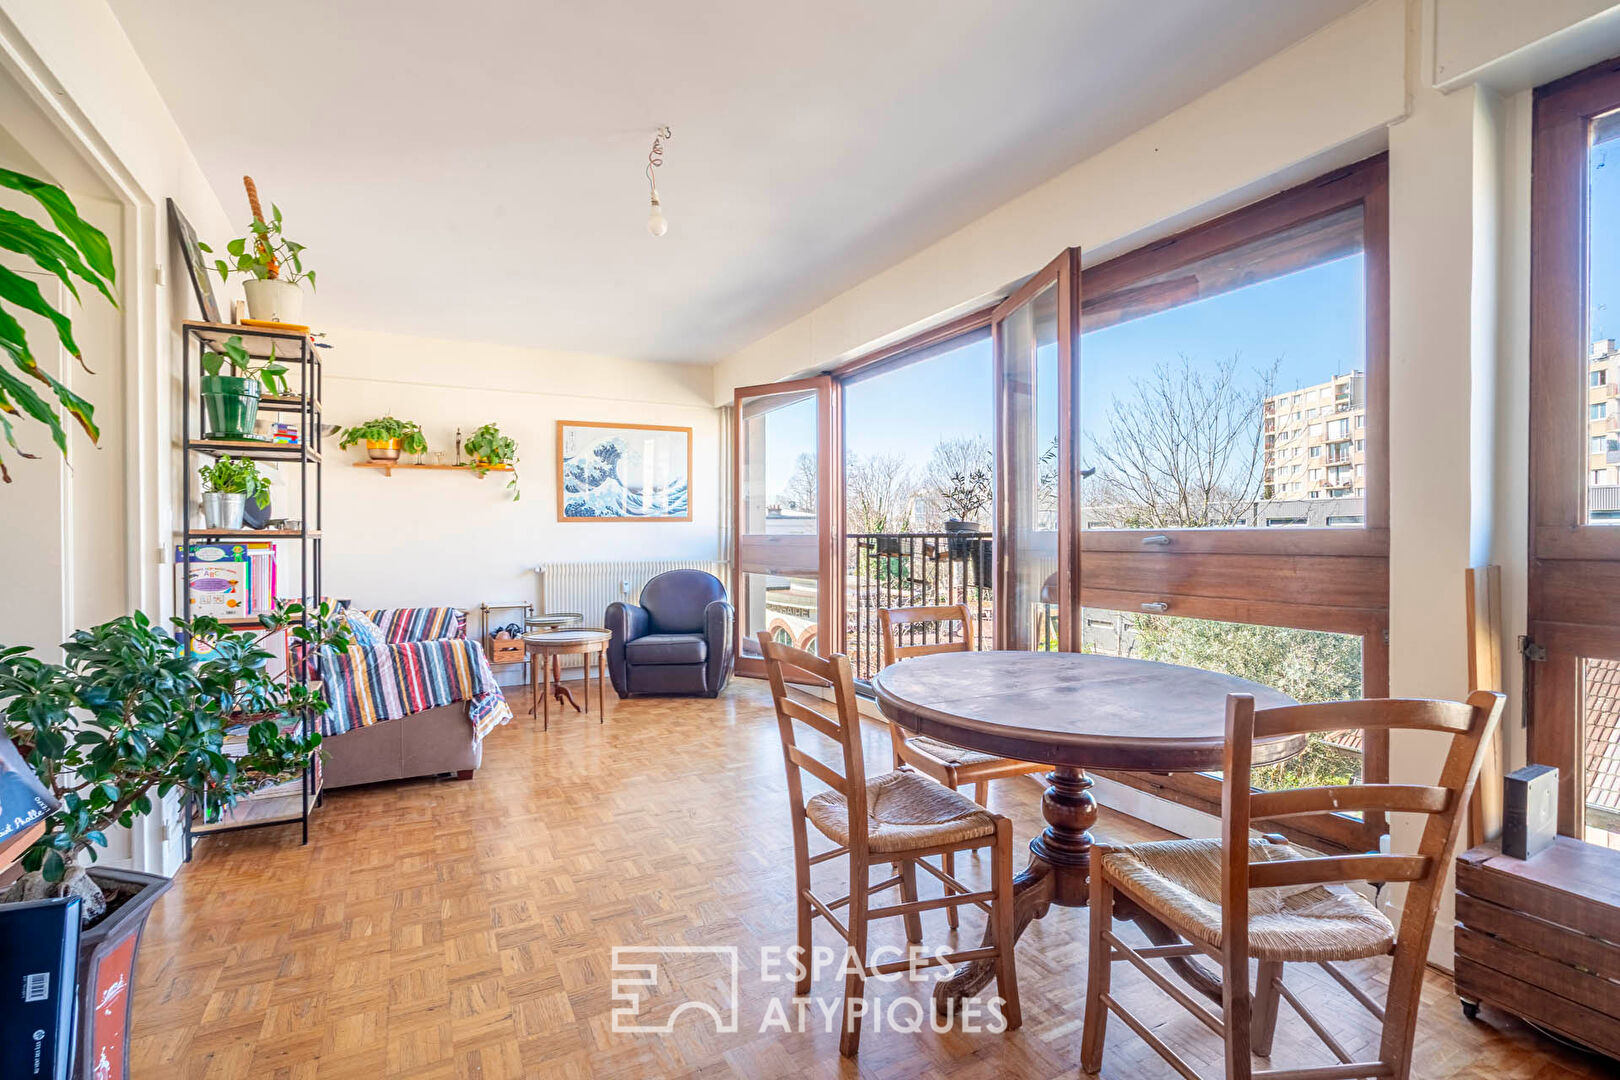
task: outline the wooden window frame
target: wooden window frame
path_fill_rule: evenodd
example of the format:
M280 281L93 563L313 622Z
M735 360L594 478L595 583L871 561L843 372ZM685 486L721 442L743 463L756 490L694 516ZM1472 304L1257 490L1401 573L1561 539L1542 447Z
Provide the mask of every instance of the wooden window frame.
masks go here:
M1363 641L1363 694L1372 697L1388 695L1388 345L1389 337L1387 156L1380 154L1083 271L1081 332L1088 328L1084 312L1117 309L1122 295L1139 304L1149 279L1354 206L1361 206L1365 274L1367 411L1365 527L1130 530L1079 529L1079 601L1084 608L1137 611L1146 603L1163 604L1166 615L1353 634ZM1380 814L1361 819L1337 816L1291 820L1284 832L1303 843L1328 850L1361 851L1375 846L1385 824ZM1205 774L1104 773L1109 779L1212 814L1220 811L1220 780ZM1368 782L1388 782L1388 733L1366 732L1363 741L1363 777ZM1143 535L1165 536L1170 542L1145 549ZM1082 343L1079 356L1083 394L1085 354Z
M1536 89L1532 133L1531 255L1528 633L1545 651L1545 661L1528 665L1528 760L1560 768L1559 831L1574 837L1585 836L1585 783L1580 680L1581 658L1620 659L1620 616L1611 599L1620 593L1620 527L1585 522L1583 451L1589 448L1587 426L1577 419L1585 413L1588 363L1587 159L1591 119L1620 107L1620 57Z

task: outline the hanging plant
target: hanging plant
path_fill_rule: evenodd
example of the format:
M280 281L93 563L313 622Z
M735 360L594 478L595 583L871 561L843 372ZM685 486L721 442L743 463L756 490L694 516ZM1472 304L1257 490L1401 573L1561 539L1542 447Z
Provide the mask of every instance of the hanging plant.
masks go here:
M521 498L516 469L517 455L517 444L514 439L501 433L497 425L493 423L486 423L477 429L463 444L465 450L474 457L472 466L481 479L492 467L508 467L513 475L507 486L513 493L514 502Z
M73 203L59 187L20 173L0 168L0 186L31 196L44 210L55 230L11 210L0 209L0 249L25 257L60 281L76 301L81 299L73 277L92 286L116 307L112 288L116 277L108 238L80 217ZM71 319L47 301L34 280L0 265L0 345L20 374L45 386L94 444L99 441L99 430L93 419L93 406L39 366L15 310L27 310L50 320L61 346L89 373L72 332ZM10 449L26 459L38 456L22 450L16 439L12 419L25 416L46 426L60 452L66 457L66 434L58 410L16 373L0 365L0 432ZM0 454L0 481L12 482L4 458Z

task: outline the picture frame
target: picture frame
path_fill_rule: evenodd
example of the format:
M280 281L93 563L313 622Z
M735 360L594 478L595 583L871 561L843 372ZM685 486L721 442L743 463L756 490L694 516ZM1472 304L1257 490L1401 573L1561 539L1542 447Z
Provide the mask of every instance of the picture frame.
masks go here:
M172 197L167 199L168 212L173 229L180 246L199 306L203 321L220 325L222 319L218 302L213 292L207 269L204 265L194 230Z
M692 522L690 482L692 474L692 427L660 425L562 420L557 421L557 509L559 522Z

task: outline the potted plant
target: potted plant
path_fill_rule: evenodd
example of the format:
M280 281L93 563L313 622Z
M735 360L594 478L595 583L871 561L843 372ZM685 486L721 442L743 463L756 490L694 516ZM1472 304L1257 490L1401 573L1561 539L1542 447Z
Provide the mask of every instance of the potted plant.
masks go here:
M497 425L493 423L486 423L477 429L462 445L473 458L472 466L481 479L491 469L509 470L514 474L507 486L513 493L514 502L520 498L516 471L517 445L514 439L501 433Z
M100 439L92 405L38 363L18 315L25 309L51 320L58 344L84 367L81 352L74 339L70 317L52 305L53 291L44 292L24 278L14 278L12 286L0 291L0 346L21 378L1 369L0 438L22 457L34 457L19 446L12 419L29 418L44 425L61 454L67 455L66 433L57 404L73 418L94 444ZM7 211L5 227L0 227L0 250L21 256L60 282L77 301L80 297L73 278L91 286L116 307L112 286L116 280L112 249L105 235L82 219L68 196L56 185L0 167L0 187L27 195L44 210L51 227L25 216ZM0 481L10 484L11 477L4 460L0 457ZM45 387L57 402L53 405L35 384Z
M206 527L210 529L238 530L243 528L246 500L251 497L261 510L268 508L270 500L269 480L259 473L254 460L225 456L199 469L203 490L202 499Z
M216 349L209 347L203 350L200 361L203 374L199 382L199 389L206 416L206 438L237 440L253 440L261 392L287 394L286 366L277 362L272 345L270 358L255 359L251 356L238 335L232 335Z
M363 441L370 460L396 462L403 453L422 455L428 451L428 445L420 425L413 421L399 420L389 415L343 429L339 445L343 450Z
M216 258L215 267L223 282L233 273L245 274L244 290L250 319L296 324L301 317L302 294L298 283L307 279L313 291L316 281L316 272L303 270L301 262L302 245L286 239L282 232L282 216L278 206L272 203L270 219L266 220L261 211L256 188L251 178L243 177L252 215L248 236L231 240L225 247L230 259ZM212 255L212 248L199 242L198 248Z
M318 750L319 734L299 734L297 718L326 708L317 688L269 675L270 652L260 646L268 632L284 629L305 646L349 647L342 616L327 603L311 609L290 602L259 618L266 634L233 632L215 619L176 620L177 634L155 625L140 611L73 634L58 665L38 659L27 647L0 648L0 700L5 734L62 807L21 860L25 872L0 901L78 895L85 927L80 944L77 1077L98 1080L127 1076L127 1039L136 951L147 914L170 880L146 873L89 867L112 825L129 826L172 791L207 809L228 806L260 787L300 776Z

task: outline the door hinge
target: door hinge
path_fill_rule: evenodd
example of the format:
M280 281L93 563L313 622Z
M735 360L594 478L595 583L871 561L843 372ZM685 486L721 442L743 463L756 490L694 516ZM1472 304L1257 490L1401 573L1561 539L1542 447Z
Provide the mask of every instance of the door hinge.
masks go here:
M1531 638L1527 636L1520 636L1519 641L1520 653L1525 661L1539 663L1548 661L1548 651L1546 647L1537 643Z

